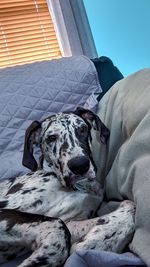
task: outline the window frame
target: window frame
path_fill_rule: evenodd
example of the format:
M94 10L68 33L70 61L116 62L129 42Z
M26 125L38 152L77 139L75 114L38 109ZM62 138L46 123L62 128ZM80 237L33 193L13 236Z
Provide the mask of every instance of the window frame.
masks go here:
M98 56L97 53L94 41L88 20L86 12L84 5L83 0L47 0L48 7L53 20L54 25L61 51L63 56L69 56L80 55L82 54L87 56L90 58L94 58Z

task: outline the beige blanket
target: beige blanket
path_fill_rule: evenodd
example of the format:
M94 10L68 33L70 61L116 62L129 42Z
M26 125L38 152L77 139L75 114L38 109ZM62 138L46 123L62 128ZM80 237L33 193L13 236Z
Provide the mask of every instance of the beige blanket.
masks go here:
M98 114L110 130L111 133L108 145L106 146L100 143L94 137L93 146L93 152L98 168L98 178L106 186L106 193L109 200L118 200L129 199L135 201L136 205L136 229L133 240L129 248L135 253L150 267L150 69L144 69L116 83L102 99L99 105Z

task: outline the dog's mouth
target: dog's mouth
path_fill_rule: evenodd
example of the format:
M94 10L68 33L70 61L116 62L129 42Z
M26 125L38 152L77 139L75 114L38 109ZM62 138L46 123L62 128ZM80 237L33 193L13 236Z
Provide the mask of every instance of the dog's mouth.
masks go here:
M67 176L64 177L64 180L66 184L66 186L70 187L74 187L77 184L82 183L84 184L83 180L84 181L86 180L90 182L91 181L95 180L96 178L96 173L93 171L91 170L87 170L89 171L83 174L76 174L72 172L69 172Z
M78 175L73 175L73 174L69 176L65 176L64 179L65 182L67 187L71 189L80 191L85 193L89 193L99 195L103 194L102 193L102 189L99 183L99 182L96 181L96 178L93 173L93 175L89 177Z
M64 180L65 182L67 187L74 187L75 184L79 183L84 180L87 179L90 181L91 179L88 178L84 176L72 174L68 176L66 176L65 175Z

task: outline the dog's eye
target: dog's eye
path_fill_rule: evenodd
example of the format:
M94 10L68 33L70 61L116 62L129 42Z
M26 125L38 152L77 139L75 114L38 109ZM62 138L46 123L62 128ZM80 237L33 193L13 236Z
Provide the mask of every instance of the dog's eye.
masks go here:
M57 140L57 135L53 134L54 135L50 135L46 138L46 142L49 143L53 142Z
M86 125L82 125L80 128L80 133L83 134L88 132L88 127Z

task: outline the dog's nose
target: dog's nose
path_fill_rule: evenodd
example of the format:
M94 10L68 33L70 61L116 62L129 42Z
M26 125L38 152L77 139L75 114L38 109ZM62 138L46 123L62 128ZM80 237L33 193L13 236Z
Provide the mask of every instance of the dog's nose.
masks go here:
M74 174L79 175L79 174L82 175L86 173L89 169L90 165L90 163L89 159L84 156L77 156L79 157L72 158L72 159L68 161L68 166L69 168Z

